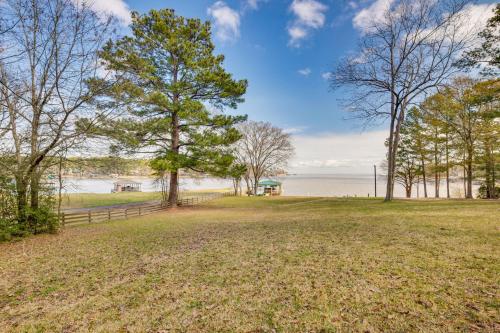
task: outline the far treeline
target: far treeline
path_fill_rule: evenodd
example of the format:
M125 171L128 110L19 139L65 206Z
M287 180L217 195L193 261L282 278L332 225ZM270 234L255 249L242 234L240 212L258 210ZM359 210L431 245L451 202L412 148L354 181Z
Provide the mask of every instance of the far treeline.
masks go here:
M125 158L117 156L107 156L103 157L89 157L85 158L71 157L66 158L62 166L61 175L67 177L103 177L138 176L149 176L152 174L152 170L150 166L150 161L146 159ZM58 174L58 169L53 167L51 175L55 175Z

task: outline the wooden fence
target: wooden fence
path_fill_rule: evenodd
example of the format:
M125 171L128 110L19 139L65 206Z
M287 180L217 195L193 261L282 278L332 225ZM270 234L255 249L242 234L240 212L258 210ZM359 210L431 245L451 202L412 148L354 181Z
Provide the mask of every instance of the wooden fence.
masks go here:
M148 204L123 207L106 208L100 209L99 207L91 208L86 211L74 212L75 213L62 212L60 221L62 225L105 222L115 220L121 220L149 214L161 211L170 207L160 203L146 203ZM192 206L211 200L227 196L231 196L235 194L231 192L215 192L213 193L202 192L198 193L190 193L189 196L183 197L178 200L178 206Z

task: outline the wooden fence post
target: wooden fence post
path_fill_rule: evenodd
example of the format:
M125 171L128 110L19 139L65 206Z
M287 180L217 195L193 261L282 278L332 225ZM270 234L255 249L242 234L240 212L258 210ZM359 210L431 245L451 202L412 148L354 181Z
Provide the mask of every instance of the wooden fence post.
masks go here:
M111 210L112 209L108 208L108 221L112 220L111 219Z
M91 210L88 210L88 223L91 223Z
M125 212L125 219L128 219L128 211L126 207Z
M141 216L141 207L139 207L139 216Z
M66 213L62 212L62 225L65 226L65 214Z

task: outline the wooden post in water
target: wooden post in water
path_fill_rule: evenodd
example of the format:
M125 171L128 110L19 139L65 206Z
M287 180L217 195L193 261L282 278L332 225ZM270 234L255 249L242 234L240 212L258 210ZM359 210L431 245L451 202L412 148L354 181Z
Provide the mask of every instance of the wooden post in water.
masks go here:
M377 197L377 178L376 169L376 165L374 165L374 183L375 197Z

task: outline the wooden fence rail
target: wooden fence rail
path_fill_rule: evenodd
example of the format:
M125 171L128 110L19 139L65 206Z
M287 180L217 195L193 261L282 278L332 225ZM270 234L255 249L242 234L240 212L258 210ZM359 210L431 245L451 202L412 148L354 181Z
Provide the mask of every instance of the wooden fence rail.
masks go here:
M62 212L61 214L60 221L62 225L105 222L115 220L121 220L146 215L167 209L170 206L159 203L153 204L149 203L143 205L133 206L121 208L120 207L99 209L100 208L89 209L86 211L72 213ZM178 200L178 206L192 206L211 200L223 197L235 195L231 192L217 192L213 193L202 192L191 194Z

